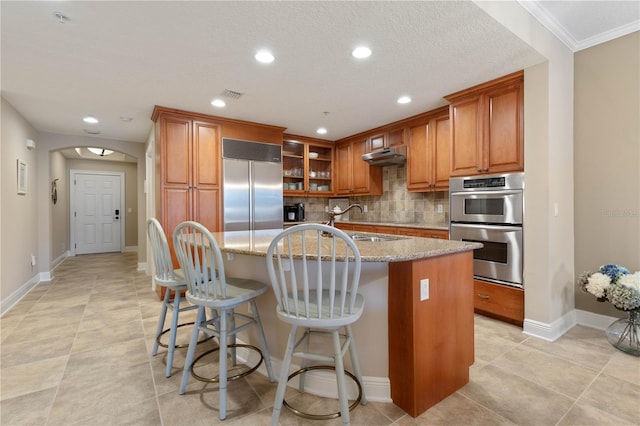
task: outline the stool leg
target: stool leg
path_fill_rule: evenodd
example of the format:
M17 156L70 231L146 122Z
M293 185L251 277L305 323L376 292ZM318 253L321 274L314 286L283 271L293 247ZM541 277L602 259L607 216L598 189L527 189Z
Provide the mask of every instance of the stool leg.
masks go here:
M227 321L228 311L223 309L220 316L219 345L220 343L219 352L219 394L220 392L219 401L219 419L223 421L226 417L226 402L227 380Z
M170 293L169 289L165 287L165 293L162 304L160 315L158 321L156 336L156 340L154 344L152 355L156 357L158 350L159 346L158 339L161 334L162 334L166 317L168 302L169 304Z
M340 411L343 425L350 425L348 397L347 399L344 369L341 347L339 330L333 330L332 332L334 349L335 369L338 388L338 393L340 404Z
M253 314L254 319L256 323L258 330L258 335L263 356L269 379L270 383L275 381L268 348L265 336L260 317L258 310L256 301L251 299L251 306Z
M305 328L304 333L304 352L309 354L309 350L311 335L311 328ZM301 374L299 377L299 391L304 392L306 374ZM300 368L304 369L308 366L308 361L306 358L302 358Z
M278 426L280 413L283 405L283 401L288 379L293 350L294 348L298 326L292 325L287 345L282 364L282 369L280 373L279 381L275 398L272 416L272 426Z
M358 355L357 354L356 344L352 334L351 325L345 326L347 333L347 338L350 339L350 345L349 349L350 353L351 361L354 371L354 373L362 388L362 394L360 404L365 405L367 404L366 394L364 388L364 384L361 373Z
M168 343L167 365L165 375L166 377L170 377L172 373L172 366L174 355L175 348L179 314L181 297L180 296L180 291L174 291L175 295L172 307L172 320L171 324L169 344ZM169 289L167 289L167 293L170 293Z
M197 344L199 332L199 328L204 320L205 314L205 307L199 307L196 319L194 324L194 328L191 339L189 345L184 367L182 379L179 394L184 395L190 372L190 368L193 362L195 352Z

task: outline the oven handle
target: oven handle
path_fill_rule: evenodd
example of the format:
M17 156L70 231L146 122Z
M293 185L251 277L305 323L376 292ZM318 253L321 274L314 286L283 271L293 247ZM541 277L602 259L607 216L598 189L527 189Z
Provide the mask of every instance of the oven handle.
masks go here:
M490 195L494 196L509 195L518 195L522 194L523 190L487 190L483 191L479 190L472 191L468 191L452 192L450 196L461 196L465 197L479 195Z
M517 231L522 230L522 225L499 225L481 224L477 224L459 223L451 222L451 228L458 227L456 228L479 229L489 230L506 231Z

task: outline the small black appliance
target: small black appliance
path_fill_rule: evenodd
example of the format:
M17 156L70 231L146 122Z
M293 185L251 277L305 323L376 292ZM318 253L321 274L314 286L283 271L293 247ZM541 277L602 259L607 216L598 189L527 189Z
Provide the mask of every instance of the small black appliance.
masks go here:
M284 222L300 222L305 220L304 205L303 203L299 203L292 205L284 205Z

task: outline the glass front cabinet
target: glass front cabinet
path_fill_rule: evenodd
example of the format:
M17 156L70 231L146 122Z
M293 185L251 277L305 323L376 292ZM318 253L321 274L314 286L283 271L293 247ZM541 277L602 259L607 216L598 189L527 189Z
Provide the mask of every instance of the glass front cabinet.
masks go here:
M333 187L332 183L334 178L333 161L333 143L326 141L301 136L285 135L283 142L283 186L284 196L295 196L318 197L333 195Z

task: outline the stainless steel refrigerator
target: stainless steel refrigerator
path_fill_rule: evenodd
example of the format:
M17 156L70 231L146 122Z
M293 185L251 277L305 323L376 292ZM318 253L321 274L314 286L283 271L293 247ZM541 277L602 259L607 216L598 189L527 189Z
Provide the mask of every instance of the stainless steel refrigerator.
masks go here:
M282 158L280 145L262 143L223 138L222 143L223 169L223 212L224 231L239 231L283 228L283 220Z

